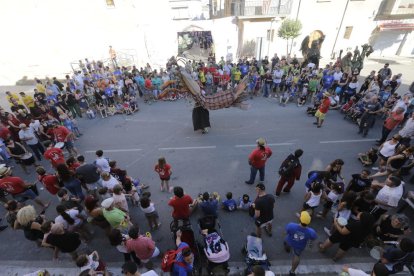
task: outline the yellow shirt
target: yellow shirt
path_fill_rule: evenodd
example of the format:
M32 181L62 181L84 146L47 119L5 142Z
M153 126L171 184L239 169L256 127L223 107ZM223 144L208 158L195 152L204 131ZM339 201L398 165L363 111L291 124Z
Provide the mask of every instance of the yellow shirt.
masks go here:
M21 97L24 104L29 108L34 107L34 98L32 96L28 95L24 96L23 98L23 96Z
M18 104L22 104L22 102L20 98L19 98L17 94L13 93L9 93L12 95L8 96L10 95L6 95L7 102L8 101L11 105L11 98L15 99L16 100Z
M44 85L39 83L36 84L36 90L37 88L38 92L45 93L46 91L46 89Z
M236 71L235 73L234 71L234 80L239 81L241 77L241 72L240 71Z

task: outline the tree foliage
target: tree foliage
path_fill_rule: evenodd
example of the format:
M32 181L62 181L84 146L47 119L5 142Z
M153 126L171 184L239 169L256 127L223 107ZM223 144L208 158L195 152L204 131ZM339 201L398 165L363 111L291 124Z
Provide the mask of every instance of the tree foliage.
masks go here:
M299 20L285 19L278 30L278 36L282 38L287 40L289 39L293 39L299 36L302 28L302 24Z

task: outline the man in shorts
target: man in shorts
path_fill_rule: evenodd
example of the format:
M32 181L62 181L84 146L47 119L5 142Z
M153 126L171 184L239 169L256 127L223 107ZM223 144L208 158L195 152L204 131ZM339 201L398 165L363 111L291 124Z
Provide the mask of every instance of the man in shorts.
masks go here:
M316 120L317 121L312 124L318 125L316 126L319 128L321 127L323 123L327 112L328 112L330 105L330 101L329 97L331 96L328 92L324 92L323 95L323 99L322 97L321 103L316 113L315 114Z
M274 216L273 211L275 200L272 195L266 193L265 189L265 185L259 182L256 186L257 197L255 201L252 205L255 210L255 215L254 215L256 227L256 235L261 238L261 229L264 228L266 232L269 236L272 236L272 223Z
M317 235L314 229L308 227L311 221L311 217L307 211L302 211L299 219L301 223L290 223L286 225L285 229L287 234L284 243L285 251L290 253L293 248L293 254L292 265L289 276L296 276L295 271L299 264L300 260L300 256L303 251L308 243L309 242L317 239Z
M34 191L29 188L33 185L27 183L21 178L12 176L12 172L11 168L7 167L2 167L0 170L0 188L8 193L13 196L13 198L20 202L23 202L29 199L33 200L36 203L45 209L49 206L49 203L45 203L38 198Z

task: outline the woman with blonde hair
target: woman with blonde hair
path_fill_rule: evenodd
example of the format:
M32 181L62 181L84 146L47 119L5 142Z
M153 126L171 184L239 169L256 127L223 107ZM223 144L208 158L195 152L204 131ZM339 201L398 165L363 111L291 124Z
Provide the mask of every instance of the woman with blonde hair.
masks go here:
M40 215L38 216L33 206L29 205L21 208L17 213L16 222L15 220L14 229L23 229L25 237L29 240L34 241L40 246L41 242L43 239L43 233L41 230L41 226L44 221L44 217Z

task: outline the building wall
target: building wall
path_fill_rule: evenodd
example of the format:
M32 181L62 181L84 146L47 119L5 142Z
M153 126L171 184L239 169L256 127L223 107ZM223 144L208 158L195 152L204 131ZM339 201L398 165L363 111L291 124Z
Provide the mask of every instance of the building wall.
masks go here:
M296 40L296 44L292 52L300 55L300 48L302 40L314 30L320 30L324 33L326 37L321 50L322 56L326 57L331 56L332 51L339 53L340 50L354 49L357 45L359 46L367 42L372 32L375 28L376 24L373 20L379 5L379 1L375 0L349 1L343 22L339 32L338 38L335 45L335 40L345 8L347 0L336 0L325 2L314 0L302 0L300 6L298 19L302 22L302 33ZM295 20L298 8L299 0L295 0L290 17ZM347 26L354 28L349 39L344 38L344 34Z

